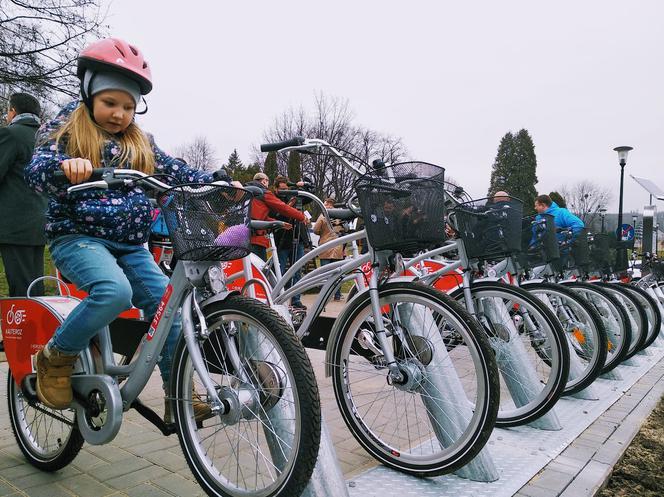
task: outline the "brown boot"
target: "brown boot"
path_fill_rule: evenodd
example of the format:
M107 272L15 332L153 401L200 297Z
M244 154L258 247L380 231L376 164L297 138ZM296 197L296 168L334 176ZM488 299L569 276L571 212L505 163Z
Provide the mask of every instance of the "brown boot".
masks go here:
M192 397L193 409L196 423L199 423L214 416L208 403L204 401L200 395L196 392L195 388L192 388ZM171 402L169 398L165 398L164 417L164 421L166 424L170 424L174 423L171 407Z
M193 387L192 391L193 409L195 417L195 421L199 423L214 416L211 409L210 405L202 399L202 398L196 391Z
M37 394L41 403L50 408L60 410L66 409L70 406L73 399L73 394L71 384L71 376L74 370L74 366L79 354L71 355L64 354L56 349L51 347L47 344L45 348L38 352L36 359L37 371Z

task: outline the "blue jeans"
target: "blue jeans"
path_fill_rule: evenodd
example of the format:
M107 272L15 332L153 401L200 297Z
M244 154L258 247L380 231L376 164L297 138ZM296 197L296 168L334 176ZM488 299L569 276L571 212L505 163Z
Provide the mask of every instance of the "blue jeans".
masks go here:
M122 312L134 306L142 310L149 319L154 315L169 280L161 271L154 261L151 254L141 245L133 245L81 235L67 235L54 239L49 246L52 259L63 275L80 289L90 294L75 307L55 333L51 343L58 350L67 354L75 354L85 349L92 338ZM177 317L170 331L158 362L164 384L169 382L173 354L181 329L181 320Z
M295 254L295 259L292 260L293 251L292 247L282 249L278 249L278 257L282 275L284 275L289 267L304 256L304 247L302 243L298 243ZM287 289L298 282L301 278L301 272L299 269L293 276L290 282L286 286ZM299 294L292 297L291 304L301 304L301 297Z

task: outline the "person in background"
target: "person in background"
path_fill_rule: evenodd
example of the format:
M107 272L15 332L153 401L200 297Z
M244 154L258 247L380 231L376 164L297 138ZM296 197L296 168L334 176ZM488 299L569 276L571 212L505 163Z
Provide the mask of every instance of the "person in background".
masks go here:
M308 218L304 216L304 220L294 224L293 230L278 232L275 236L275 240L278 252L278 257L282 274L285 274L288 268L304 256L304 250L305 244L308 240L308 234L306 226L309 222ZM282 176L276 176L274 183L274 189L276 195L284 191L289 190L289 178ZM292 297L290 306L300 309L306 310L306 306L301 302L301 295L297 294ZM301 271L297 271L293 276L288 286L294 285L301 279ZM297 199L294 197L289 200L288 205L293 207ZM301 186L299 182L297 186Z
M324 215L321 213L313 227L313 232L320 236L318 246L335 239L339 238L339 232L343 230L343 227L339 225L331 227L327 223ZM342 245L338 245L321 253L319 257L321 266L340 260L344 259L344 251ZM324 206L328 209L334 208L334 198L328 198L324 200ZM340 286L334 296L334 301L340 301L342 296Z
M251 219L264 221L269 220L275 220L270 216L270 212L275 212L294 222L304 222L306 218L303 213L282 201L275 194L269 190L269 179L267 175L259 172L255 174L252 181L247 183L248 186L257 186L263 190L263 198L253 198L251 208ZM251 251L265 261L267 258L267 249L270 245L268 237L262 230L254 234L251 238ZM291 223L287 223L286 230L292 230L293 227Z
M46 241L44 232L47 201L45 197L33 191L26 183L24 177L25 166L30 162L35 144L37 131L40 125L40 105L36 98L26 93L16 93L10 96L6 117L7 126L0 129L0 254L3 261L10 297L25 296L31 282L44 274L44 249ZM43 295L43 284L40 280L31 290L31 295L36 296ZM4 350L4 346L0 340L0 350Z
M538 214L548 214L553 216L556 228L565 229L571 229L574 237L585 228L585 223L578 217L570 212L568 209L560 207L547 195L540 195L535 198L534 207ZM558 238L561 239L563 235L559 235Z

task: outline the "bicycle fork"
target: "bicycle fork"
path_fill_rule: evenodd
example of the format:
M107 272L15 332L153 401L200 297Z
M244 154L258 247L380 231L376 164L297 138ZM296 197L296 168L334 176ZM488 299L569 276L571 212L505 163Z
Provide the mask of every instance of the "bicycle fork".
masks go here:
M223 403L219 397L214 384L207 371L200 349L193 318L193 311L195 303L195 294L192 290L185 298L182 307L182 329L185 340L192 362L192 364L207 392L211 410L216 415L222 415L226 414L230 407ZM201 313L201 333L206 333L207 329L204 318Z
M404 377L399 368L394 355L393 351L389 345L387 338L386 330L383 321L379 293L379 276L382 265L378 264L372 272L369 284L369 293L371 302L372 312L374 319L375 333L384 357L384 359L389 370L388 378L388 382L393 383L403 383Z

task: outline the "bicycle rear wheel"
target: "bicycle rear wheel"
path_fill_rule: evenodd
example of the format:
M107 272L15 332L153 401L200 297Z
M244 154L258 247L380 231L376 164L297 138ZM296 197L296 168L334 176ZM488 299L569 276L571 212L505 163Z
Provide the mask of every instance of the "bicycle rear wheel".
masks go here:
M569 350L563 330L555 315L538 299L524 289L494 281L472 282L471 292L477 317L496 354L501 383L500 406L496 425L501 427L516 426L532 422L545 414L553 407L564 391L569 373ZM458 288L452 295L460 301L464 301L463 288Z
M388 382L388 368L380 344L377 340L370 297L368 292L357 295L338 317L331 334L332 348L328 355L328 374L332 374L336 400L346 424L356 439L371 455L384 464L402 472L420 476L434 476L451 472L468 463L485 445L493 428L499 400L495 359L487 340L476 322L463 308L442 292L427 286L411 283L394 282L382 285L379 291L381 314L387 337L404 380L400 385Z
M8 410L12 429L20 449L30 464L43 471L57 471L67 466L78 454L84 442L83 438L78 428L76 416L74 409L54 410L43 405L36 399L29 400L17 385L10 370L7 376L7 390Z
M205 402L208 394L195 368L183 336L179 342L174 357L172 390L175 420L182 449L193 475L209 495L228 496L255 496L268 497L300 495L309 480L316 462L320 438L320 402L314 373L304 349L292 330L278 314L260 302L234 294L223 301L211 303L203 311L210 336L198 343L206 370L225 408L225 413L202 420L195 418L195 400Z

